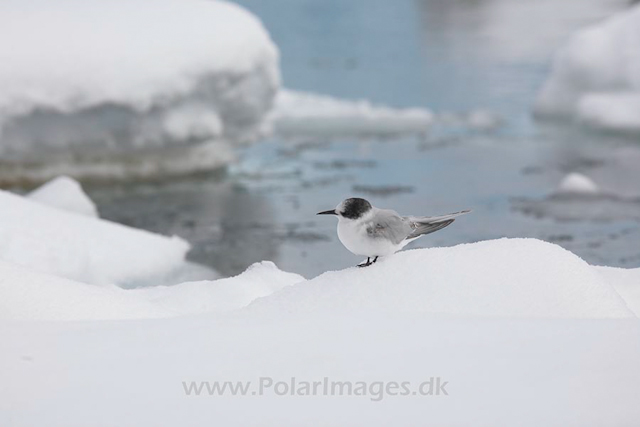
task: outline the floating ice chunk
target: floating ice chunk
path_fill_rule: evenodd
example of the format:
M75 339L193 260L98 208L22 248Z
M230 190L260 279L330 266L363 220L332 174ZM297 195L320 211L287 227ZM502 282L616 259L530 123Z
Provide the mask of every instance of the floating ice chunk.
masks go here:
M598 194L600 191L599 187L588 177L579 173L570 173L563 178L556 191L557 194L592 194L590 195Z
M205 105L188 105L168 112L164 118L164 129L171 137L179 140L200 139L198 140L216 137L220 137L223 133L223 124L221 119L218 114L209 107Z
M577 111L577 119L581 122L595 128L608 131L617 131L623 133L640 133L640 91L636 92L618 93L594 93L583 96L578 104Z
M83 190L79 182L67 176L59 176L27 194L27 198L49 206L91 217L98 218L98 212L95 204L87 195Z
M287 288L269 297L256 301L246 309L253 313L277 317L290 314L331 317L336 314L373 313L380 315L419 314L439 315L591 318L613 318L634 316L612 286L576 255L556 245L534 239L501 239L451 247L413 250L401 252L364 269L355 268L322 274L314 279Z
M524 198L514 198L512 202L514 210L540 218L549 217L564 221L569 220L573 221L578 220L610 221L615 220L640 220L640 198L621 195L615 192L603 190L588 177L579 173L570 173L564 177L556 189L542 199Z
M502 125L502 119L499 115L494 112L488 110L482 109L476 109L478 110L473 110L467 115L466 120L468 126L473 129L482 130L492 130L497 128Z
M11 193L0 191L0 259L42 272L92 284L107 284L130 285L170 273L183 267L189 244L180 238L163 236L99 219L79 215L48 206Z
M259 20L246 10L232 3L212 0L168 0L94 1L62 0L52 3L45 0L0 2L0 57L6 66L0 67L0 152L4 161L18 164L49 163L73 149L76 162L89 163L97 156L127 163L127 154L145 150L156 156L174 154L161 149L168 147L186 147L212 139L240 142L255 139L279 86L278 52ZM145 164L133 163L124 172ZM154 168L155 172L162 173L164 168ZM220 166L217 160L210 168Z
M536 101L535 111L539 116L575 119L587 124L604 129L628 132L640 132L640 103L638 99L640 92L640 81L638 72L640 65L640 5L636 5L602 22L576 32L569 41L555 56L551 74L545 83Z
M11 183L38 183L59 175L68 174L78 177L87 177L106 181L150 179L160 176L164 178L208 171L226 166L237 158L232 145L228 142L214 140L191 145L167 147L151 150L138 150L131 152L94 154L84 157L80 157L69 151L66 155L44 158L24 163L20 162L3 164L0 168L0 182Z
M274 107L269 119L274 131L279 134L292 137L301 136L337 137L342 136L363 136L386 137L399 134L423 134L428 131L433 119L433 115L429 110L420 108L397 109L373 104L365 100L347 100L335 98L329 96L282 89L277 95Z

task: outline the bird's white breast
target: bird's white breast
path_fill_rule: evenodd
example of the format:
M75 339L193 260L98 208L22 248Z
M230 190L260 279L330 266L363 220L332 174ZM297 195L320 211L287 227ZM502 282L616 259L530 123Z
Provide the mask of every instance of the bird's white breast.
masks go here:
M398 245L386 239L371 237L367 232L367 227L370 225L368 220L359 220L353 221L340 218L337 227L337 233L341 242L348 250L357 255L370 257L381 256L386 256L392 254L401 248L403 245Z

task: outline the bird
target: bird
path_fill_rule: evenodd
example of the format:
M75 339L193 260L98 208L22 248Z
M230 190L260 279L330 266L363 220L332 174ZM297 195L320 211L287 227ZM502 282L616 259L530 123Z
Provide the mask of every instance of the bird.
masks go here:
M422 236L442 229L453 223L456 217L469 213L471 209L439 216L401 216L395 210L375 208L370 202L362 198L349 198L338 204L335 209L318 212L317 215L334 215L338 217L337 233L340 241L348 250L356 255L367 256L367 261L357 265L360 267L366 267L375 263L379 258L394 254L412 241Z

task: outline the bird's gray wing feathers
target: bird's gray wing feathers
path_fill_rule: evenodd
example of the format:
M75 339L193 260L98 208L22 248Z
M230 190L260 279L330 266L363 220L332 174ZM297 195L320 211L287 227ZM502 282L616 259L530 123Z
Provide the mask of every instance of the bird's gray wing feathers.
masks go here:
M375 238L383 238L393 242L394 244L398 244L404 240L411 233L413 229L409 222L406 218L400 216L395 211L387 210L379 210L367 225L366 229L368 236Z
M405 217L411 226L413 230L405 239L411 239L416 238L422 235L432 233L446 227L454 222L455 218L459 216L470 212L470 209L458 212L439 216L427 217Z

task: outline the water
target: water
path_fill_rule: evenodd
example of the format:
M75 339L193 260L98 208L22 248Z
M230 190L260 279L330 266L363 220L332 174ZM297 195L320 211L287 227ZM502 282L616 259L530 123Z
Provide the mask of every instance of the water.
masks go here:
M640 205L633 200L640 195L640 141L590 133L564 126L541 125L531 119L530 107L548 71L551 55L572 30L626 6L626 2L611 0L522 0L324 1L278 0L274 1L242 0L242 4L261 17L281 51L284 86L347 98L363 98L393 106L424 106L439 112L462 112L485 107L502 115L505 125L496 132L483 132L437 127L427 138L399 138L391 140L285 140L275 137L241 150L239 162L223 174L197 176L177 181L88 188L104 217L162 233L182 235L195 245L190 258L230 275L243 271L250 263L268 258L284 269L310 277L327 270L340 269L362 261L341 246L335 232L335 218L315 217L314 213L335 207L344 197L364 196L380 207L392 207L404 214L440 214L471 208L475 211L442 231L415 241L410 247L442 246L503 237L533 237L559 243L593 264L640 267ZM561 201L560 205L548 196L563 176L570 172L582 172L625 201L624 208L606 201Z

